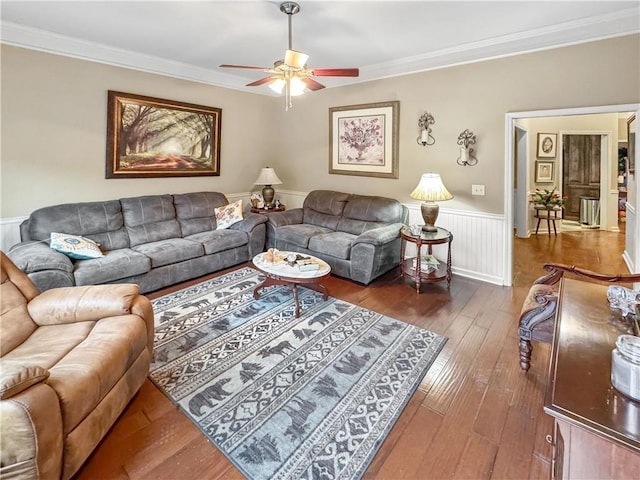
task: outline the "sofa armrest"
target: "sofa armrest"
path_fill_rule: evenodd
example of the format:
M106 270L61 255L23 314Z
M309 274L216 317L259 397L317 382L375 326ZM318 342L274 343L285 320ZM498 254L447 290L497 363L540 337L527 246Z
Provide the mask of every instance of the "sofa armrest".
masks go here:
M399 223L395 223L372 229L364 232L354 239L353 244L364 243L375 245L383 245L394 240L400 236L400 230L404 224Z
M11 479L40 478L44 479L62 478L63 426L59 398L53 389L45 382L37 382L9 398L0 400L0 437L3 443L0 452L0 478Z
M283 212L275 212L268 215L268 220L269 226L276 228L282 226L295 224L299 224L303 223L303 208L294 208L296 209L287 210Z
M55 250L51 249L46 241L29 241L15 245L8 251L7 255L14 263L18 268L27 274L48 270L58 270L69 273L73 273L73 264L70 258L63 254Z
M154 346L154 314L151 302L149 300L145 295L139 295L134 298L131 308L131 313L140 317L144 320L147 330L147 347L153 358Z
M3 400L9 399L31 387L31 386L44 381L49 377L49 370L36 365L26 365L20 362L6 360L2 362L2 368L0 371L0 399Z
M112 285L98 285L55 288L42 293L29 302L27 306L30 315L36 324L40 326L89 321L96 321L107 317L131 314L134 301L139 295L139 287L135 284L114 284Z
M252 213L245 213L242 221L235 223L229 227L229 229L243 231L249 233L257 226L267 222L267 219L265 215L258 214Z

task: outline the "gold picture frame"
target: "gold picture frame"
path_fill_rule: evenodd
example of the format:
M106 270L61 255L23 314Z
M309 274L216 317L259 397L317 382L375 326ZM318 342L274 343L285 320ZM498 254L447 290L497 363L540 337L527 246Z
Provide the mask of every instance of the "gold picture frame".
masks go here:
M177 177L196 176L220 176L220 155L221 109L187 103L113 91L108 91L107 120L107 146L106 179L123 178Z
M398 142L399 120L399 101L374 103L329 108L329 174L353 175L386 178L398 178Z

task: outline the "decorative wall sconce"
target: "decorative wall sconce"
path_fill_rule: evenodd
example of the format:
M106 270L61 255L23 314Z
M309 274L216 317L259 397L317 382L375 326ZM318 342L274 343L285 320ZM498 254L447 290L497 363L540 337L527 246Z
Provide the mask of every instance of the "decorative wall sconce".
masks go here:
M463 166L473 166L477 164L478 160L473 154L474 150L470 146L476 144L476 137L470 129L465 129L459 136L457 140L457 144L460 145L460 154L457 160L457 164Z
M426 112L420 117L418 121L418 125L420 128L420 134L417 139L417 144L424 146L430 146L435 144L435 138L431 134L432 131L430 126L434 124L435 120L432 114Z

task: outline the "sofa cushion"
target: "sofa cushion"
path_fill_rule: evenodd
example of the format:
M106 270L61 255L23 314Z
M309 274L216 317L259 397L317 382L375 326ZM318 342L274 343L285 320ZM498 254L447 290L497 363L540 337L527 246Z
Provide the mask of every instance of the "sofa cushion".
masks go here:
M321 226L332 230L336 230L338 222L343 212L350 194L324 190L317 190L309 193L304 202L303 207L303 223Z
M156 195L154 196L145 196L120 199L126 229L128 233L131 247L166 239L183 237L177 220L172 195Z
M133 247L132 250L136 251L150 258L151 262L151 267L154 268L187 260L204 255L204 249L201 244L193 241L181 238L171 238L169 239L147 243Z
M127 233L124 227L124 221L120 202L116 200L101 202L89 202L57 205L38 209L30 214L27 227L21 231L26 231L27 237L22 240L49 240L51 232L61 232L69 234L85 236L97 242L106 250L125 248L129 246L129 241Z
M370 196L351 195L344 209L343 216L339 221L336 229L340 231L346 232L357 235L369 230L391 223L402 222L403 216L403 206L396 200L384 197Z
M74 276L76 285L91 285L111 282L132 276L142 274L148 272L151 268L151 260L146 256L131 249L120 249L106 252L104 257L93 259L76 261L74 267Z
M47 382L56 392L60 400L65 435L75 428L99 403L110 391L146 346L146 327L141 317L129 315L108 318L94 322L82 322L40 327L22 344L10 353L7 359L27 362L49 370L50 375Z
M229 203L227 199L222 193L214 192L195 192L197 193L177 194L173 195L177 218L181 228L184 237L197 233L214 230L216 229L215 208Z
M319 234L314 236L310 239L308 248L312 251L332 256L337 258L346 259L350 259L351 247L356 236L345 232L330 232L332 233Z
M200 243L204 248L204 252L208 255L235 248L248 244L248 236L245 232L227 229L223 229L221 230L207 231L188 236L186 239L191 241Z
M50 248L64 254L73 259L86 259L99 258L104 256L98 244L92 240L78 235L74 235L52 232L50 239Z
M278 228L277 233L277 241L283 241L297 245L303 248L307 248L309 245L310 238L316 235L333 232L332 229L320 226L308 224L304 224L283 226Z

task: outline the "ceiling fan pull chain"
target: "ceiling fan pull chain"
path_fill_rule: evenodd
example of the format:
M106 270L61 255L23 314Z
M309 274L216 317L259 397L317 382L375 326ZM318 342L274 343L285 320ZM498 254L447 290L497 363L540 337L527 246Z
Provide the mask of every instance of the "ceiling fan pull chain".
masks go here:
M288 46L289 50L293 50L292 45L292 14L288 14Z
M291 107L292 109L292 102L290 84L291 81L289 77L287 77L285 85L285 103L286 103L285 107L285 111L288 111Z

